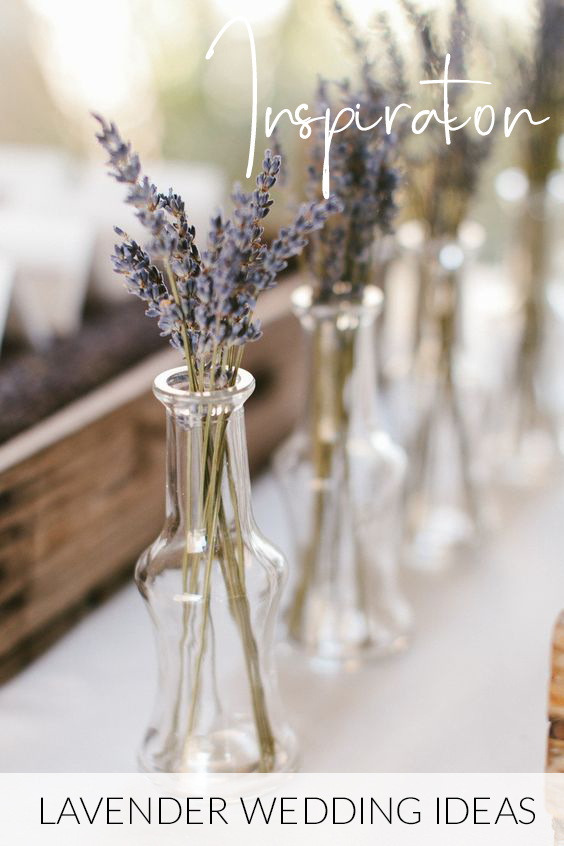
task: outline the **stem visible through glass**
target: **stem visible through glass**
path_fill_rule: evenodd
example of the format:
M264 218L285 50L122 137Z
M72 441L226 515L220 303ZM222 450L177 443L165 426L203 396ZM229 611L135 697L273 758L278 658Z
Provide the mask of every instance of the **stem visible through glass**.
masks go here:
M205 533L207 548L202 590L203 612L200 631L193 634L198 643L193 676L184 751L188 758L197 718L201 688L201 678L210 621L211 581L214 559L218 561L226 587L230 609L241 636L260 755L260 772L271 772L275 763L275 742L268 715L256 642L252 628L250 608L245 585L244 547L236 486L233 476L227 443L227 430L230 414L225 408L213 418L213 403L210 404L203 423L199 453L197 515L197 528ZM195 465L193 451L196 429L186 431L187 443L185 509L185 537L182 565L182 593L197 594L200 577L200 550L190 551L193 537L191 487ZM185 677L185 655L190 632L192 603L185 602L183 613L182 635L180 641L181 667L169 743L173 743L179 728L180 713ZM204 373L196 373L187 342L184 347L190 390L213 391L218 363L217 350L213 352L208 384ZM231 349L227 361L220 362L230 375L230 384L234 386L243 351ZM229 525L223 498L222 483L225 472L233 514L233 526Z
M202 668L208 641L208 630L210 623L211 579L215 559L218 563L226 586L230 610L236 623L241 637L260 754L260 771L268 772L273 769L275 761L275 742L268 715L256 642L253 634L250 609L244 578L244 549L237 493L232 471L226 434L229 421L229 412L224 411L210 424L211 411L205 420L201 436L205 451L204 472L199 481L200 493L199 500L204 503L201 525L206 535L207 551L203 577L202 596L203 613L200 629L194 636L199 644L194 666L184 750L187 757L193 739L200 702ZM192 531L190 522L191 502L186 496L186 547L183 559L183 587L191 594L198 592L200 553L187 553ZM171 741L178 730L184 678L185 653L190 631L191 605L187 603L183 614L183 628L180 646L183 661L171 733ZM225 474L227 480L233 515L232 525L228 522L227 511L223 498L222 483ZM192 466L191 447L188 448L188 462ZM191 445L194 433L186 433ZM186 485L190 485L189 473Z
M345 400L346 389L354 369L356 327L340 330L330 323L319 322L313 331L311 448L313 484L314 489L311 524L307 544L303 553L299 580L289 612L288 625L290 634L299 641L302 631L304 610L310 588L316 577L328 506L327 496L335 497L339 493L328 489L328 482L335 471L336 460L341 459L343 466L344 495L348 489L350 481L349 459L347 445L349 415ZM361 608L366 603L366 584L365 563L358 553L355 557L355 573L357 581L357 593ZM332 349L327 349L326 333L331 337Z

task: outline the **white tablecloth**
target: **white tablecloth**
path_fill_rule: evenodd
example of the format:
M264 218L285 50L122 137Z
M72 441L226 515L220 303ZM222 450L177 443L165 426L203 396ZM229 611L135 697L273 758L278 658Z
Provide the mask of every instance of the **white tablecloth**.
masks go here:
M546 708L551 628L564 603L564 483L560 480L542 492L516 499L506 511L504 526L488 541L474 563L437 578L410 577L408 586L416 614L416 629L410 651L351 676L313 676L303 662L281 649L280 684L292 721L301 738L302 770L313 772L464 772L539 771L543 769L546 731ZM151 710L154 685L155 655L149 619L134 586L127 587L87 618L29 668L0 689L0 771L123 772L136 770L135 753ZM286 529L273 479L266 475L254 485L255 513L263 532L283 548Z

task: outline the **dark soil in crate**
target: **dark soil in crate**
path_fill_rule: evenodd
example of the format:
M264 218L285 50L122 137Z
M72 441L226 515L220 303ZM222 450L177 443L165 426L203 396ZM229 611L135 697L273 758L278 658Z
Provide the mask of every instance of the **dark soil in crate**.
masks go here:
M155 322L147 319L140 304L133 299L109 307L90 309L87 313L80 332L71 337L57 340L42 353L7 348L0 359L0 443L4 442L111 379L148 355L164 348L167 343L160 336Z

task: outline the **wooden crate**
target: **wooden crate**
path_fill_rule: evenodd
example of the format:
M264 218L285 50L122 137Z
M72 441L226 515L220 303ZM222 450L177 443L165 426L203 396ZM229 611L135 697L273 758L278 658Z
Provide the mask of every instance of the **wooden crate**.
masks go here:
M564 773L564 611L559 616L554 629L552 648L551 673L549 692L548 716L549 722L549 732L547 749L546 772L551 773ZM562 816L564 820L564 807Z
M136 556L156 536L162 525L164 493L164 409L151 393L152 379L161 371L179 364L178 353L166 349L0 447L0 680L18 670L132 571ZM293 425L302 400L303 375L300 328L288 309L291 283L264 295L261 312L266 331L262 340L248 347L244 364L258 380L255 394L247 403L247 428L251 469L258 469Z

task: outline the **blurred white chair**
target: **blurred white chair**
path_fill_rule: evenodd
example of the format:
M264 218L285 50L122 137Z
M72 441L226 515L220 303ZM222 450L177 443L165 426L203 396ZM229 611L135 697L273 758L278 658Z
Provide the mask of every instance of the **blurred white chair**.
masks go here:
M0 254L6 257L15 269L15 287L12 302L16 320L11 322L11 328L17 325L31 345L37 348L45 346L52 337L71 334L79 329L89 279L94 243L94 236L90 223L70 213L41 213L1 207L0 212Z
M102 160L95 165L80 166L72 162L65 153L46 148L0 146L0 253L14 267L15 283L9 330L23 335L34 348L43 348L53 337L71 334L79 329L89 283L93 283L93 292L99 299L112 300L127 297L124 287L114 273L110 259L116 239L113 227L118 224L143 244L146 234L136 219L133 209L123 203L126 187L118 184L107 175ZM205 245L209 217L223 199L224 181L221 171L213 166L180 162L160 162L148 165L147 172L163 193L171 186L185 198L190 221L197 227L200 245Z
M51 212L55 208L62 209L66 202L67 196L73 189L74 170L72 161L66 152L49 147L18 145L0 145L0 207L9 206L27 210Z
M81 214L77 199L77 166L66 152L53 148L37 146L0 145L0 253L13 267L15 284L8 330L23 335L33 347L42 348L55 336L70 334L79 328L90 272L93 251L94 233L90 221Z

